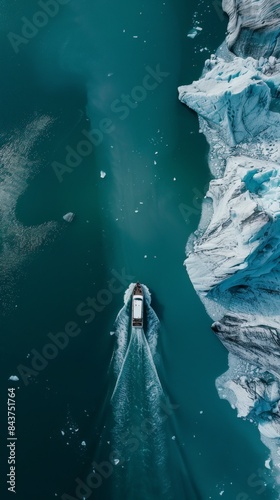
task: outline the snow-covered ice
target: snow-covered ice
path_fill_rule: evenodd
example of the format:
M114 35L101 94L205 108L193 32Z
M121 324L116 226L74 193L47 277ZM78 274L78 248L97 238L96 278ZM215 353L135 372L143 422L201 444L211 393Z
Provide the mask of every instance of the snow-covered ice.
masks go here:
M227 399L239 415L258 425L263 442L271 449L272 463L277 464L277 453L280 449L280 292L280 104L279 99L280 77L280 49L275 41L275 34L279 33L280 17L280 7L278 0L223 0L223 8L229 16L227 41L206 62L201 78L191 84L179 87L179 99L198 113L199 119L199 129L205 135L210 147L209 164L213 179L203 202L201 219L198 230L188 239L185 266L195 289L213 321L213 330L230 352L228 371L218 378L216 382L220 397Z

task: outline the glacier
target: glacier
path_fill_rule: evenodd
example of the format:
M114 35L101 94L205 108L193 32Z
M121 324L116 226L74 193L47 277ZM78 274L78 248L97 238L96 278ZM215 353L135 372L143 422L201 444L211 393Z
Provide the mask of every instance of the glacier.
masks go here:
M209 166L213 177L203 202L201 218L198 228L190 237L187 244L185 266L195 289L213 322L212 329L229 351L229 370L217 379L216 384L220 397L228 400L239 417L248 419L258 426L262 440L270 450L276 479L280 484L280 98L280 2L273 0L223 0L223 9L229 16L228 30L226 40L206 62L200 79L189 85L179 87L179 100L198 114L200 128L209 143Z

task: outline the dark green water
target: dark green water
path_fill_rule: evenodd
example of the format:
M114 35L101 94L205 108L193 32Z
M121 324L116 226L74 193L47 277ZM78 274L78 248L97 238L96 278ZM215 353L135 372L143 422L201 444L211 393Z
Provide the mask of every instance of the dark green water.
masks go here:
M116 477L132 483L124 498L136 498L135 485L141 499L141 485L145 485L145 500L160 498L183 500L218 498L241 500L274 498L270 478L266 475L268 486L264 489L260 479L268 453L260 442L257 429L237 418L227 403L218 399L214 380L227 368L227 353L211 332L211 323L193 290L183 266L185 243L197 225L200 213L197 209L186 225L181 208L197 204L209 179L206 142L199 133L196 116L177 102L177 86L198 78L208 53L198 51L204 47L215 50L224 37L227 21L221 22L214 5L192 1L116 2L71 0L26 44L21 44L17 55L6 36L10 32L21 33L23 15L30 19L39 9L37 2L16 0L12 3L2 0L1 43L1 163L2 167L1 224L2 325L1 330L1 416L4 444L1 448L1 461L6 474L6 402L7 386L17 386L17 437L16 487L18 500L46 500L67 494L76 499L76 477L85 482L94 461L99 464L110 459L114 422L107 394L114 383L109 368L116 338L110 335L116 315L123 305L123 295L130 282L139 280L148 286L152 294L152 305L161 323L157 352L157 370L163 389L171 404L164 411L168 417L160 431L165 442L166 468L161 482L156 459L142 467L140 455L133 477L121 464L91 492L85 491L85 498L117 500ZM32 348L40 352L50 340L48 334L61 332L69 322L75 322L80 332L32 378L15 384L7 382L8 376L18 374L18 364L32 369ZM99 138L104 118L110 119L110 132L103 133L99 145L74 168L64 173L60 183L54 171L53 162L65 164L66 146L76 151L85 137L84 131L96 130ZM194 41L185 36L192 26L195 10L204 30ZM115 284L116 293L108 295L109 282L123 271L128 277ZM85 303L88 297L96 298L99 310L87 315ZM69 211L76 212L73 224L64 223L62 216ZM127 399L125 409L132 426L135 413ZM146 78L158 66L165 75ZM129 96L129 102L121 112L119 107L124 95ZM10 498L2 476L2 498ZM148 80L150 88L144 92L143 85ZM100 171L106 171L106 178L100 178ZM138 104L131 96L138 94ZM51 228L43 225L53 220Z

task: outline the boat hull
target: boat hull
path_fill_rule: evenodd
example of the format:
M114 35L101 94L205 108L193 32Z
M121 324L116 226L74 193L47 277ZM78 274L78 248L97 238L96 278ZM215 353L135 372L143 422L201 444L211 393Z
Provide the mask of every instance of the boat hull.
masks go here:
M140 283L136 283L136 284L133 290L132 299L132 311L131 326L135 328L143 328L143 324L144 304L144 297L142 288Z

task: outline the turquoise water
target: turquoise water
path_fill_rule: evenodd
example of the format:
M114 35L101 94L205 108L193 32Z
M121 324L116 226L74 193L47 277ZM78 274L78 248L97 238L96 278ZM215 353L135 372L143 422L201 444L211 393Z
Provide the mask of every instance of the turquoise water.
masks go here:
M159 321L151 306L149 293L146 288L144 303L146 323L144 328L130 328L130 322L131 296L132 286L128 289L129 299L118 316L115 327L116 343L112 364L115 375L115 381L110 399L113 417L111 446L116 450L116 458L113 463L115 467L112 490L115 498L152 498L159 495L166 498L170 496L170 485L168 477L168 467L166 439L166 421L169 415L164 412L164 408L168 408L169 403L166 399L157 371L155 359L159 325ZM150 479L151 464L153 464L153 471L152 482ZM101 447L106 447L105 439Z
M181 1L120 3L83 0L71 0L15 53L6 35L11 32L21 33L23 16L31 20L39 8L37 3L17 0L12 4L2 0L1 43L2 76L1 81L1 253L0 260L2 308L1 348L2 358L1 393L6 397L8 376L18 374L18 364L31 369L35 350L40 353L50 341L49 333L56 335L66 329L75 333L45 366L17 383L17 497L21 500L47 500L53 498L77 498L75 491L78 483L85 482L93 466L108 462L121 432L116 425L139 427L139 415L135 409L137 394L126 402L124 420L117 422L109 396L115 383L111 364L116 342L114 320L123 305L123 295L130 283L139 280L148 286L152 295L152 306L160 321L157 349L154 361L166 402L157 410L167 417L158 429L155 442L142 433L140 451L132 456L133 467L127 468L124 463L104 466L101 485L83 493L86 498L106 499L133 498L143 490L146 498L245 500L275 497L268 471L265 475L267 486L263 488L263 471L268 452L260 442L258 432L249 423L238 419L227 403L218 399L214 380L227 368L227 353L211 331L211 322L194 292L183 266L185 243L198 222L200 201L209 178L207 163L207 143L199 133L196 116L177 102L177 87L199 77L205 59L224 38L227 20L221 21L214 4ZM67 146L73 152L82 151L82 142L94 128L96 144L91 153L66 164ZM187 37L196 10L204 31L194 40ZM141 386L139 406L145 415L149 385ZM129 369L123 383L130 383L138 350L134 349ZM65 223L61 217L71 210L77 215L72 224ZM58 178L54 170L54 161L66 166ZM147 352L141 339L136 340L144 353L141 358L145 365ZM195 208L186 224L187 207ZM85 305L89 296L98 307ZM151 77L159 64L161 76ZM141 376L141 362L136 371L135 380ZM5 423L6 407L5 403L0 411ZM7 497L6 485L2 482L3 498ZM1 457L6 464L6 450L2 448ZM119 490L118 484L125 485L125 493ZM113 279L115 292L109 292Z

